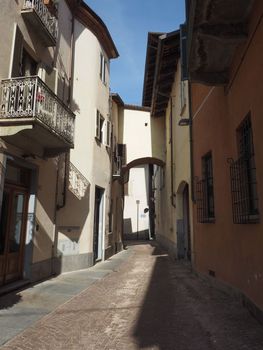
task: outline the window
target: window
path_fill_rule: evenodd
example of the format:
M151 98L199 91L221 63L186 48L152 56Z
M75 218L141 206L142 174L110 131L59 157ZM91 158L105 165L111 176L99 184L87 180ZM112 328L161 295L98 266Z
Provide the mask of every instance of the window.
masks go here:
M207 223L214 222L215 215L214 206L214 199L213 176L213 170L212 157L212 153L210 152L202 158L202 180L198 181L196 189L197 191L197 216L198 222L203 223Z
M180 84L180 101L181 113L186 105L186 96L185 92L186 87L186 83L185 81L181 81Z
M106 84L106 76L107 62L103 54L101 52L100 54L100 78L103 83Z
M104 123L105 119L104 118L98 110L97 109L96 120L96 134L95 136L97 140L101 143L103 142L103 131Z
M111 147L112 131L112 123L109 121L107 121L106 124L106 131L105 144L107 147Z
M96 125L95 136L97 140L101 143L105 144L105 146L110 147L111 147L112 133L112 123L104 118L101 113L97 110L96 117Z
M254 151L252 127L250 114L249 113L237 130L237 140L238 152L239 158L235 161L231 160L230 170L232 198L233 216L233 222L237 224L254 223L259 221L258 197L257 192L256 169Z

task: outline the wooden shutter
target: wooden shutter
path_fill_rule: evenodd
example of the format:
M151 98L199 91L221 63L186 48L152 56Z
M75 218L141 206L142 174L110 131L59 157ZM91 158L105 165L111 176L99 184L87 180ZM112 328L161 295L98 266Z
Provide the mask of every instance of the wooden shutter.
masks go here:
M13 56L13 60L11 76L13 77L17 77L21 76L22 59L23 45L23 36L18 26L16 27L15 42Z
M181 81L188 80L188 76L187 51L187 29L186 24L184 24L180 26L180 42L181 60Z

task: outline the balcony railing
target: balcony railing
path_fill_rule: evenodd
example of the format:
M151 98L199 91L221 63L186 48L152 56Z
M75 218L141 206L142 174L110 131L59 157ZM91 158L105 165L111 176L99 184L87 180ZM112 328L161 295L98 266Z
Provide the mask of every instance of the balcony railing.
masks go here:
M24 4L22 10L34 10L48 31L55 41L57 40L57 35L58 31L57 20L50 12L46 5L44 4L43 0L24 0Z
M25 77L2 80L0 87L0 118L3 119L35 118L40 121L53 131L54 131L68 142L72 144L74 143L74 136L75 116L71 110L67 107L39 77L35 76L31 77Z

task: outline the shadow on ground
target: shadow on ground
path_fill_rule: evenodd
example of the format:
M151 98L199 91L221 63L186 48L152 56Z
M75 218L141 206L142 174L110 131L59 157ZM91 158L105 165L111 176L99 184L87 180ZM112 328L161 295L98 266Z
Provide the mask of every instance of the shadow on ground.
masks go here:
M189 337L188 333L191 329L191 344L195 344L195 349L210 349L209 342L198 322L195 322L194 318L190 319L184 316L187 306L180 293L181 283L184 278L191 273L190 267L185 266L186 272L182 275L176 272L176 265L172 262L170 257L161 248L157 246L155 242L150 242L154 248L152 253L155 257L156 261L153 271L151 279L135 329L133 334L139 344L139 348L148 348L164 350L173 349L189 349Z
M5 295L0 297L0 310L4 310L10 308L15 305L19 303L21 300L21 295L19 293L15 292Z

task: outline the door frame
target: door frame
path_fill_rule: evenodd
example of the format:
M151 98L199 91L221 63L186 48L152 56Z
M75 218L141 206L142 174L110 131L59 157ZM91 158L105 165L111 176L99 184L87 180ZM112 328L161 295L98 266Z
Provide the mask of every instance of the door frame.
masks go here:
M11 199L8 204L8 208L7 221L5 229L5 236L4 251L2 256L3 264L3 277L1 285L4 285L13 281L18 280L23 277L24 263L25 243L26 239L27 223L28 212L29 196L29 189L25 187L5 182L4 187L4 191L10 192L11 196L10 197ZM20 193L24 194L24 198L22 218L21 233L19 248L19 251L16 253L9 253L10 244L9 239L11 231L11 225L14 213L13 210L13 206L15 193ZM8 274L8 265L10 257L18 253L18 269L17 273Z
M94 263L98 262L99 261L104 260L104 242L105 236L104 232L105 224L105 189L99 186L95 185L94 204L94 211L93 234L93 245ZM98 200L97 198L97 194L99 194L100 198ZM95 239L96 237L96 241L95 243Z

